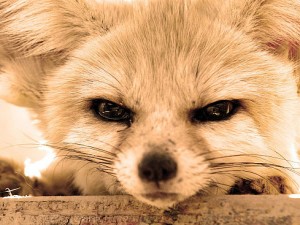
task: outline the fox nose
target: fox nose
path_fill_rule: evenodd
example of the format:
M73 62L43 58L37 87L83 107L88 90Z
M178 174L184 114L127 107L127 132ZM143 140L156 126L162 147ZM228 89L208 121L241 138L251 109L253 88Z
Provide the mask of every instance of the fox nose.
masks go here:
M151 182L155 182L157 183L161 181L166 181L171 179L175 177L177 173L177 164L171 156L166 153L150 152L144 156L141 162L138 166L139 177L143 180L146 181Z

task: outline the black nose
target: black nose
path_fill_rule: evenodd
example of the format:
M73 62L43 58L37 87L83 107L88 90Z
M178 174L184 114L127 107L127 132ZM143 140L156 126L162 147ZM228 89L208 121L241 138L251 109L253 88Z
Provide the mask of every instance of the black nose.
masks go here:
M177 172L177 165L173 158L166 153L150 152L144 156L140 164L138 165L139 177L143 180L151 182L155 182L157 183L161 181L166 181L175 177Z

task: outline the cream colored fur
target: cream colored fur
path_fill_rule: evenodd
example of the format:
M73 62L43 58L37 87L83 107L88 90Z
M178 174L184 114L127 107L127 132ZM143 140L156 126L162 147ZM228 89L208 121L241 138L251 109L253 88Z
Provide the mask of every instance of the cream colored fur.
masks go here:
M297 92L300 34L300 0L153 0L128 4L94 4L80 0L0 0L0 96L10 102L31 108L41 120L40 126L48 142L57 152L57 161L43 178L46 185L64 185L68 177L83 194L128 193L147 203L164 208L183 200L199 192L206 194L226 193L241 180L253 180L253 188L264 193L298 193L300 182L297 170L299 160L297 155L299 131L299 98ZM158 186L144 182L138 176L137 167L144 154L152 150L152 146L156 146L172 155L178 163L177 177ZM188 115L190 110L203 107L216 101L238 99L242 106L230 120L196 124L190 123ZM95 117L89 108L89 101L102 98L127 106L135 112L135 120L130 128L123 124L104 122ZM176 193L177 198L148 200L142 195L155 192ZM273 177L280 177L285 191L277 189ZM213 166L223 164L230 165L218 168Z

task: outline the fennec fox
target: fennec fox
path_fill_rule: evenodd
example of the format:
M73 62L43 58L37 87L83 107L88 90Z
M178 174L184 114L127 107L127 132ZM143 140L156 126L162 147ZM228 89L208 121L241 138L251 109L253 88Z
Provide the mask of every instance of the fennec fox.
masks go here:
M57 160L39 182L48 194L55 194L57 187L65 185L86 195L127 193L146 203L162 208L166 208L195 194L209 195L213 194L264 193L297 193L300 181L297 170L299 166L297 153L298 143L299 98L297 94L300 34L300 0L151 0L129 4L95 3L82 0L0 0L0 60L1 70L0 81L2 98L12 103L30 108L37 115L48 146L52 147L57 153Z

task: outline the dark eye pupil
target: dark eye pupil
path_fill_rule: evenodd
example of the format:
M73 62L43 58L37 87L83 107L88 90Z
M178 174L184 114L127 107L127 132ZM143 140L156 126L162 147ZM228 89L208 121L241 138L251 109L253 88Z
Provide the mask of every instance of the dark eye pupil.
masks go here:
M232 101L222 100L224 101L220 101L210 104L203 108L197 109L192 112L192 120L196 122L215 121L225 120L230 118L236 111L238 105L238 101Z
M222 113L220 108L213 106L212 107L208 107L206 110L206 112L208 115L215 116L217 117L221 115L221 113Z
M111 103L104 103L104 102L99 104L99 113L108 117L117 118L123 117L126 113L125 114L125 109L115 104Z
M215 117L222 117L224 115L228 115L231 111L233 107L233 104L230 102L223 102L225 103L220 103L210 106L207 107L206 110L205 109L207 115Z
M130 122L131 120L131 111L128 109L122 106L110 101L106 100L93 100L92 103L92 108L94 112L98 117L99 115L101 119L112 121L123 122Z

